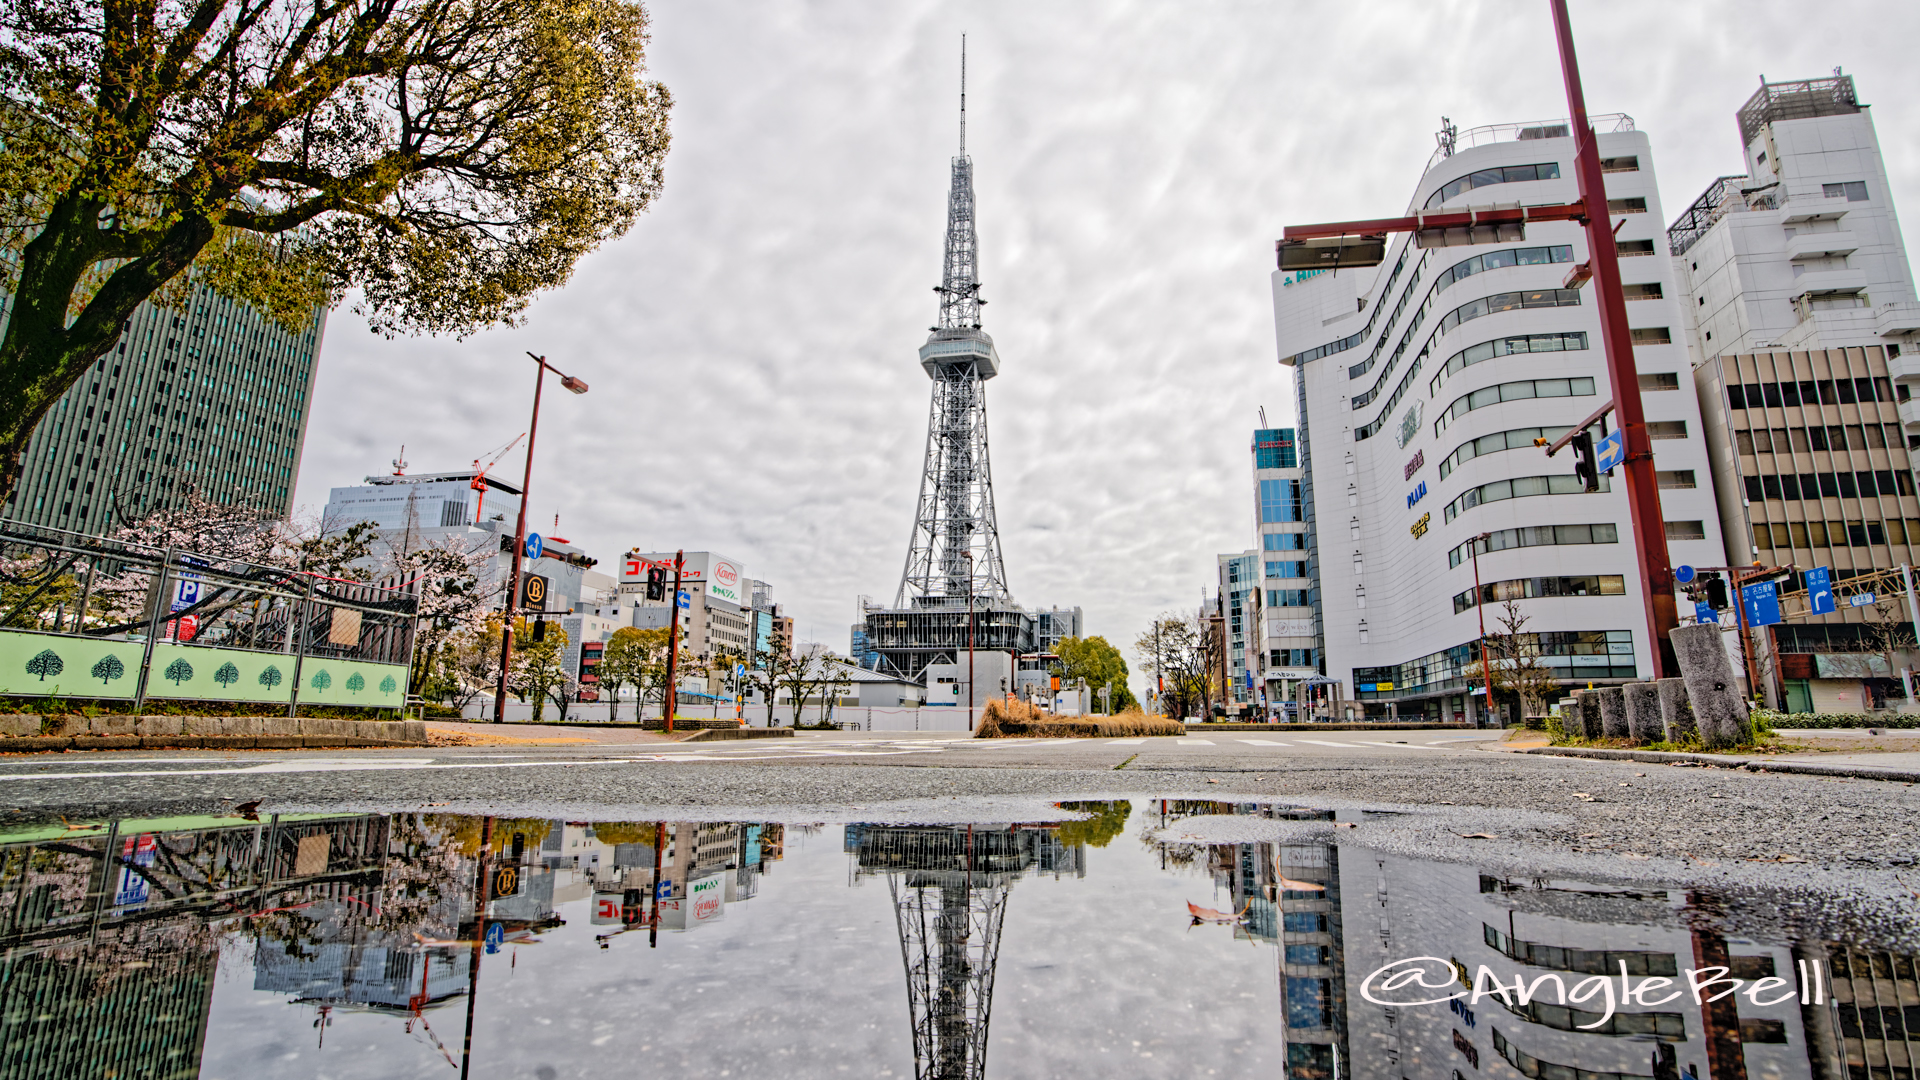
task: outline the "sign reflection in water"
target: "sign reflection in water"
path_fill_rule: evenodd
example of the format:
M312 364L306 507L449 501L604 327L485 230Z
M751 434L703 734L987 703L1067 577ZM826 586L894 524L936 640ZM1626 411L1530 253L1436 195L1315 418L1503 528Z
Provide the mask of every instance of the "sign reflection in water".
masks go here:
M795 905L747 919L719 917L759 893L792 828L748 823L598 823L427 815L290 815L258 821L206 816L0 832L0 1076L197 1077L221 978L300 1009L247 1014L263 1043L305 1038L329 1055L367 1050L327 1044L328 1023L348 1012L386 1018L446 1075L460 1065L470 987L498 987L513 967L561 960L550 948L518 958L517 948L578 919L605 948L618 935L650 931L606 959L616 969L653 971L646 941L660 930L689 933L672 966L700 962L707 944L750 949L794 911L865 904L847 884L884 876L905 972L914 1071L924 1080L982 1077L1001 936L1067 899L1051 890L1008 918L1013 883L1026 876L1084 877L1092 864L1107 887L1164 896L1168 875L1205 881L1193 899L1224 909L1225 926L1193 926L1169 904L1162 921L1126 931L1177 965L1216 933L1273 950L1276 1000L1200 1004L1284 1032L1286 1080L1493 1080L1518 1074L1531 1080L1912 1080L1920 1001L1909 931L1865 941L1794 929L1789 914L1845 910L1841 902L1795 893L1731 895L1503 874L1385 853L1349 842L1329 811L1267 804L1161 801L1130 819L1127 803L1060 804L1092 815L1088 821L990 825L846 825L840 846L853 877L785 875L765 903ZM1737 979L1793 978L1803 965L1827 972L1827 994L1760 1006L1743 994L1697 1005L1691 994L1624 1005L1609 1016L1555 992L1550 978L1673 978L1690 968L1725 967ZM1421 1007L1368 1004L1356 988L1380 966L1414 956L1440 957L1457 972L1456 993L1485 965L1503 979L1550 980L1529 1003L1490 995ZM1020 963L1075 968L1087 986L1126 975L1151 994L1191 972L1151 968L1108 946L1114 935L1089 891L1087 916L1024 944ZM676 1022L698 1038L726 1042L737 1015L667 1003ZM1009 1019L1029 1041L1047 1014L1028 1004ZM474 1055L502 1053L501 1032L482 1028ZM1391 823L1399 817L1341 810L1339 824ZM1010 1054L989 1075L1017 1077L1032 1063ZM875 1017L900 1016L894 999L871 1002ZM1187 1000L1166 1000L1148 1011L1184 1013ZM314 1075L304 1061L281 1066L281 1075ZM810 1063L829 1076L845 1058Z

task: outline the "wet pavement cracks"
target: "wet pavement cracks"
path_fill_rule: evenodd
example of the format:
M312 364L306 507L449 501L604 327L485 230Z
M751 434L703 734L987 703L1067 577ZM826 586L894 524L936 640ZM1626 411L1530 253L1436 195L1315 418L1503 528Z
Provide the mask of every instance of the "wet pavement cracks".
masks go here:
M1920 910L1909 858L1762 861L1630 848L1639 828L1629 816L1616 843L1593 833L1639 784L1649 805L1744 817L1783 800L1804 813L1812 792L1843 812L1909 814L1905 785L1757 777L1485 754L1450 745L1284 747L1179 743L994 747L880 738L796 743L769 760L760 746L343 754L65 756L0 765L0 799L14 808L0 827L0 1062L17 1075L232 1077L520 1077L679 1076L1480 1078L1908 1078L1920 1026ZM610 776L653 778L658 817L639 813L632 792L601 807L581 800ZM1241 786L1311 777L1321 792L1242 796ZM1460 775L1513 784L1472 806ZM450 808L420 805L450 784L471 789ZM577 786L553 813L538 807L562 778ZM1375 792L1338 791L1348 772ZM1095 780L1123 790L1089 799ZM1911 849L1911 834L1875 850Z

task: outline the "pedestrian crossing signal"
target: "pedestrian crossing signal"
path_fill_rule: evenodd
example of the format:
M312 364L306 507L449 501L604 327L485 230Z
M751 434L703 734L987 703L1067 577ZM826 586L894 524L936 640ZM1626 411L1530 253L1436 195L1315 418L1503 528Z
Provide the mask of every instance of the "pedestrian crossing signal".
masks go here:
M1575 454L1575 474L1582 482L1586 492L1596 492L1599 488L1599 479L1593 439L1590 432L1583 430L1571 436L1569 443Z
M665 568L655 566L649 568L647 572L646 599L652 601L664 600L666 581Z

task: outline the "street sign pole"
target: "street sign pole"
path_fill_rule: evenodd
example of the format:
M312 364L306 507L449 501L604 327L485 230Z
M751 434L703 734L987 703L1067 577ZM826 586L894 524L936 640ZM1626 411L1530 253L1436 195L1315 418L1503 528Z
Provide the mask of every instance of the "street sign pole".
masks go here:
M535 357L538 369L516 526L504 607L505 613L502 632L500 670L495 701L495 723L503 723L512 651L514 643L514 618L520 604L521 573L526 541L526 518L541 396L547 364L543 357Z
M677 701L676 671L679 633L682 574L684 563L684 549L676 552L674 563L674 579L671 600L669 606L669 653L665 675L666 681L663 696L663 713L664 729L668 734L674 731L675 706Z

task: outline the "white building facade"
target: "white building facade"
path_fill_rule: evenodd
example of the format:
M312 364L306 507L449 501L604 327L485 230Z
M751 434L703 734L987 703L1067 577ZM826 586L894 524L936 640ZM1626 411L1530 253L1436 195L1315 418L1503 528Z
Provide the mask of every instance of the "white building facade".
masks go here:
M1638 562L1622 475L1588 494L1574 478L1571 453L1548 459L1533 440L1558 438L1609 398L1610 388L1592 289L1564 288L1574 266L1588 259L1584 229L1572 222L1529 223L1522 239L1422 249L1401 233L1377 269L1273 277L1279 360L1295 370L1310 543L1308 598L1328 677L1373 711L1454 723L1482 717L1467 666L1477 660L1481 628L1498 633L1505 602L1513 599L1547 664L1571 685L1615 683L1652 674ZM1717 565L1723 557L1697 400L1690 392L1680 293L1668 258L1649 139L1625 116L1596 117L1644 404L1661 481L1665 531L1674 564ZM1574 146L1564 121L1447 132L1415 191L1411 209L1560 204L1575 200Z

